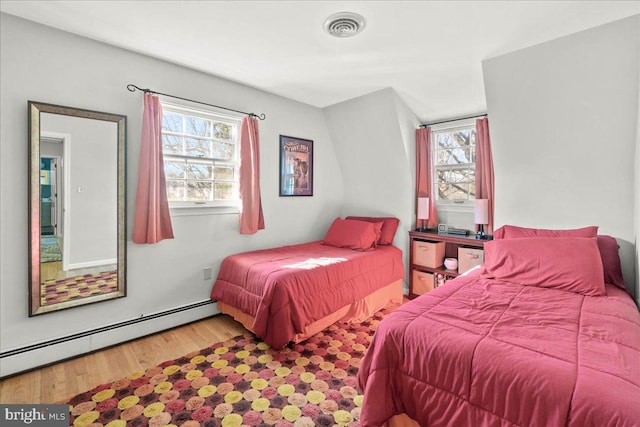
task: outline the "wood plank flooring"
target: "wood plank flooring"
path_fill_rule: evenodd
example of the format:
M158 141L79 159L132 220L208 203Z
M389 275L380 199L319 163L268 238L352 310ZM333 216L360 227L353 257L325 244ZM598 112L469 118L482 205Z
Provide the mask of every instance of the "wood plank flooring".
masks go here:
M244 327L227 315L219 315L99 351L63 362L2 380L0 380L0 403L17 403L42 404L63 402L71 397L100 385L122 378L134 372L156 366L164 361L176 358L246 332Z

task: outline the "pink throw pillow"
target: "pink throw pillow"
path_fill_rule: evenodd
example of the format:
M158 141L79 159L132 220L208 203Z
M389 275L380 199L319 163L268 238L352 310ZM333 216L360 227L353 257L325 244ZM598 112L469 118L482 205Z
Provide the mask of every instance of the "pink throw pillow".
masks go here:
M529 237L579 237L590 238L597 237L597 243L600 253L603 266L604 276L605 282L616 286L628 292L623 279L621 268L621 264L618 251L619 247L616 240L612 236L602 235L597 235L598 226L591 226L577 229L559 230L555 230L528 228L510 225L506 225L494 231L494 239L505 239Z
M590 296L597 296L606 295L602 264L596 238L555 237L553 238L539 237L527 238L501 239L486 242L484 246L485 259L483 276L527 286L534 286L568 291Z
M618 251L619 247L618 243L612 236L604 235L597 235L597 242L600 253L603 266L605 283L614 285L628 292L624 282L621 268L621 264Z
M494 231L494 239L505 239L531 237L574 237L593 238L597 236L598 226L592 226L576 229L557 230L529 228L510 225L505 225Z
M382 223L373 223L361 221L336 218L331 225L325 236L323 244L330 246L353 249L353 250L364 251L375 249L378 238L382 227Z
M383 245L391 245L395 236L397 229L399 225L399 219L392 217L367 217L351 216L347 216L346 219L349 220L354 220L370 222L375 223L382 221L383 223L382 227L381 234L376 244Z

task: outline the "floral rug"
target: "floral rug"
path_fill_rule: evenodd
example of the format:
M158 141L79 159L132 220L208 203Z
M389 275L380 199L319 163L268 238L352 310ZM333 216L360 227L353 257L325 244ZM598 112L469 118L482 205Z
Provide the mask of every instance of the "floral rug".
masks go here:
M71 411L70 424L78 427L175 426L191 427L288 426L300 427L323 426L358 426L363 395L357 384L358 367L378 325L388 312L383 310L365 322L357 324L337 323L305 341L277 351L248 333L149 369L134 373L125 378L95 388L69 400Z
M41 284L41 305L47 305L103 294L114 292L118 290L118 278L116 269L104 272L93 273L57 280L48 280Z

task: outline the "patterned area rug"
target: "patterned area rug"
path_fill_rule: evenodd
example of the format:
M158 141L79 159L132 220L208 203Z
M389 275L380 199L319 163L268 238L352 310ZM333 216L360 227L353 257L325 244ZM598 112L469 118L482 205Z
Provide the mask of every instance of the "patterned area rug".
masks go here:
M304 342L276 351L250 334L245 334L147 370L99 387L70 399L71 411L70 423L76 427L175 426L191 427L288 426L301 427L324 426L358 426L363 395L357 384L358 367L378 325L388 312L381 311L365 322L358 324L337 323Z
M40 259L42 263L62 261L62 256L61 251L56 237L41 237L41 250Z
M41 286L41 305L48 305L78 299L96 295L114 292L118 290L117 271L113 270L104 272L81 275L59 280L49 280L44 282Z

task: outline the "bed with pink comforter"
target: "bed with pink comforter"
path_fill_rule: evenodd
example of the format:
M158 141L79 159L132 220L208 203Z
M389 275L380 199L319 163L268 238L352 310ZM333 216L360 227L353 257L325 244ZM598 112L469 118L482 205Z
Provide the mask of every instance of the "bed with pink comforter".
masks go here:
M380 426L396 414L405 414L423 426L640 426L640 314L630 295L620 287L604 283L602 265L597 258L592 258L595 239L580 239L591 243L578 250L576 261L566 261L568 248L572 250L577 241L569 239L565 248L553 247L547 255L531 256L530 252L545 248L549 241L514 239L503 256L484 247L489 265L456 279L404 305L388 316L380 325L360 367L359 382L365 393L361 417L361 426ZM576 288L595 275L598 295L586 295L596 289ZM559 267L544 267L555 260L562 260ZM563 263L574 263L574 274Z
M211 299L230 305L255 318L252 328L256 335L275 348L282 348L297 334L303 333L306 326L404 277L404 270L401 251L392 245L378 246L375 250L361 251L324 245L321 241L242 253L227 257L223 262L211 293Z

